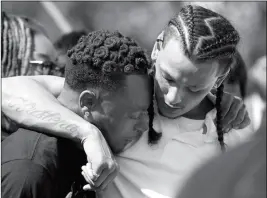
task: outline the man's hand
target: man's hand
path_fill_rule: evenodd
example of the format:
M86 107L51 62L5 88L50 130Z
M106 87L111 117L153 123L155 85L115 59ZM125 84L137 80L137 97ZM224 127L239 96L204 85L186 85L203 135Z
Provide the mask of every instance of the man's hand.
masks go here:
M88 184L83 187L84 190L96 190L94 191L100 190L100 191L107 187L108 184L118 175L119 167L113 156L107 143L102 135L100 131L96 134L90 135L83 139L82 143L85 152L87 156L88 163L84 166L82 166L82 174L88 183Z

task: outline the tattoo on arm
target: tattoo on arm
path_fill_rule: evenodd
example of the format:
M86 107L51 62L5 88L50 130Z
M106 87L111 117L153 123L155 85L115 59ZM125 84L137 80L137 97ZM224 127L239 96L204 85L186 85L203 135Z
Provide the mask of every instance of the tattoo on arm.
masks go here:
M8 102L8 107L15 110L17 112L24 112L33 117L43 121L45 122L49 122L51 125L56 127L57 125L60 129L73 133L77 133L79 126L75 124L71 124L69 121L63 120L62 119L60 113L54 112L53 111L39 110L36 107L36 103L35 103L23 98L24 97L17 97Z

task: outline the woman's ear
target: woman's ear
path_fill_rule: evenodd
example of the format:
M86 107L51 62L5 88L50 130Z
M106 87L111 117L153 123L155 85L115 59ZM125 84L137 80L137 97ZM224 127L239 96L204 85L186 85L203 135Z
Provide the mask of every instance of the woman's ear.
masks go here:
M92 91L86 90L82 92L79 97L79 106L81 110L82 115L85 120L91 120L91 112L93 108L96 104L97 100L96 98L96 94Z

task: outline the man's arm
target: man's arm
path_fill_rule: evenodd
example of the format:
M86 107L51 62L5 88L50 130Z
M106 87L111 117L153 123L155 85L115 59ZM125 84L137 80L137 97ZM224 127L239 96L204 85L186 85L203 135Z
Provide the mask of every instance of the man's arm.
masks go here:
M89 186L92 189L96 189L104 184L108 183L114 179L119 171L119 167L109 148L108 144L99 129L60 104L56 98L60 93L64 83L64 79L50 76L27 76L23 77L18 77L4 78L2 81L2 110L5 115L23 127L56 136L70 139L76 142L78 146L83 148L87 156L87 160L91 164L91 168L95 175L91 179L95 182Z
M87 136L89 132L94 133L99 130L95 126L89 123L59 103L56 98L63 87L64 82L64 78L49 76L33 76L29 77L18 77L2 78L2 112L8 117L22 127L43 132L55 136L67 138L77 142L81 142L81 140Z

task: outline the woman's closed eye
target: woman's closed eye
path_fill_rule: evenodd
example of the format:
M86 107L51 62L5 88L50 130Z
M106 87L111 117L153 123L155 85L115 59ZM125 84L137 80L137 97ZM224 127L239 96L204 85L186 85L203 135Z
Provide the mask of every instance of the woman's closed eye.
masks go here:
M175 80L170 76L164 72L162 70L161 75L164 79L170 83L175 83Z
M205 88L197 86L189 86L188 88L190 91L195 93L198 92L205 90Z

